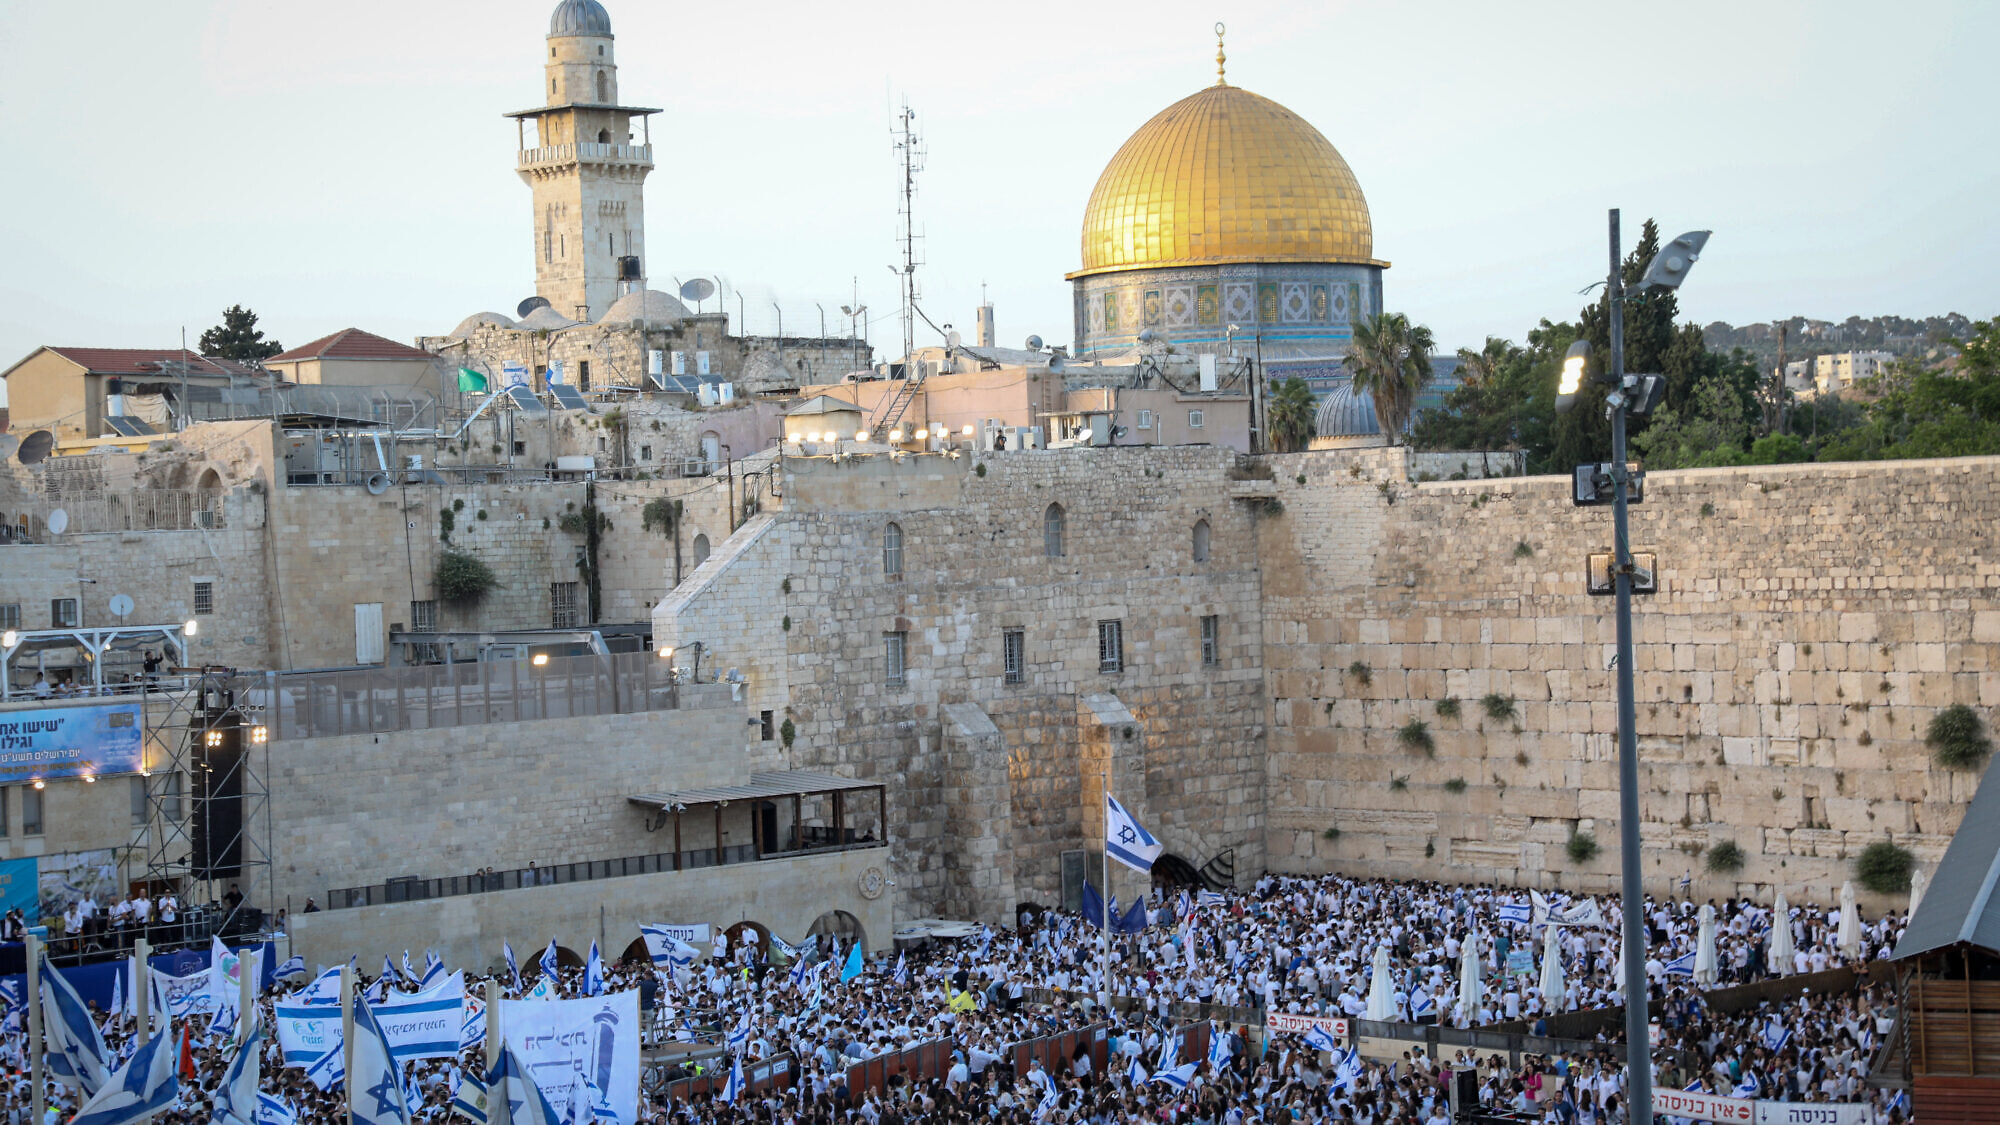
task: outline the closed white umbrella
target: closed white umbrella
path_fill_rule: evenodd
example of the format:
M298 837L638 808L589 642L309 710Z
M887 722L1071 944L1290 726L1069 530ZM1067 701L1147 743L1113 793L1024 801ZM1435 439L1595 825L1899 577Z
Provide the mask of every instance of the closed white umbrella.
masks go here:
M1389 955L1387 946L1378 946L1374 956L1365 1018L1372 1021L1386 1021L1394 1018L1395 1012L1390 976Z
M1857 955L1860 951L1861 941L1860 923L1854 890L1851 881L1844 881L1840 891L1840 905L1837 942L1841 951L1851 956Z
M1924 870L1920 867L1913 871L1908 908L1908 915L1913 918L1920 904L1927 887L1927 876Z
M1548 925L1545 929L1539 987L1551 1013L1559 1013L1567 1010L1565 973L1560 953L1558 927Z
M1459 979L1458 1000L1469 1027L1476 1019L1483 996L1478 951L1478 939L1476 933L1468 935L1462 950Z
M1715 913L1712 905L1705 904L1700 907L1698 941L1694 966L1694 978L1698 985L1704 988L1713 987L1717 979L1717 955Z
M1776 898L1772 916L1770 940L1767 949L1768 966L1773 973L1780 976L1790 974L1793 970L1794 946L1791 931L1789 915L1790 908L1784 895L1781 891Z

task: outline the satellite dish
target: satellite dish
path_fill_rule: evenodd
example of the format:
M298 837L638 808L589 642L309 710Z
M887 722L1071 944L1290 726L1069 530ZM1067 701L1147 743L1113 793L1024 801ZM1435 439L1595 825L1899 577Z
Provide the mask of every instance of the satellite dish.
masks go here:
M385 473L377 472L372 474L365 480L364 487L369 494L379 496L385 494L391 483L390 479Z
M946 346L950 349L956 349L960 347L962 338L960 333L954 330L946 333Z
M1139 333L1137 338L1140 343L1152 343L1158 339L1158 335L1156 331L1152 329L1145 329Z
M32 465L46 459L53 450L55 444L53 434L47 430L37 430L29 433L20 439L16 457L22 465Z
M61 535L69 525L69 517L65 509L57 508L50 512L46 521L46 526L49 533L53 535Z
M109 610L113 615L122 619L128 616L132 613L135 606L134 600L129 596L124 594L118 594L111 597L109 601Z
M698 304L713 296L716 290L714 282L706 278L697 277L681 285L679 293L682 299L696 302Z
M1044 345L1042 338L1038 335L1030 335L1026 341L1027 350L1034 351L1040 351Z
M523 299L517 306L517 318L524 318L537 309L547 307L553 307L548 299L538 296Z

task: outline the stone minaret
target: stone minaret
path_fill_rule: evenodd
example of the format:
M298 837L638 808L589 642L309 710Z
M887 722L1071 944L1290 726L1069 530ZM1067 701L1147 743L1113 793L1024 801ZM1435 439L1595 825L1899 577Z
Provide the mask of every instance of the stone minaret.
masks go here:
M595 321L619 295L619 259L630 255L644 261L643 182L653 166L648 116L661 110L620 105L609 15L597 0L561 0L551 18L545 60L545 106L508 114L522 126L517 172L533 191L536 292L566 317ZM635 119L643 131L638 138L631 132ZM536 131L531 139L525 129L531 120Z

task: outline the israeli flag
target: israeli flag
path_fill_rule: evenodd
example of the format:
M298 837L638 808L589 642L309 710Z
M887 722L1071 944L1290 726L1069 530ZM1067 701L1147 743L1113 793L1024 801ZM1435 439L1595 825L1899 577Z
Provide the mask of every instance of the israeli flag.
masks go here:
M429 962L417 986L418 992L424 992L445 981L448 975L442 960Z
M1163 1044L1157 1066L1162 1069L1172 1068L1176 1064L1183 1042L1182 1035L1176 1030Z
M411 966L409 950L405 949L402 954L401 963L402 969L400 978L404 981L414 981L419 979L419 975Z
M1118 801L1107 793L1106 848L1108 855L1119 862L1140 872L1150 872L1155 861L1163 850L1163 845L1142 827L1124 808Z
M1502 923L1514 923L1522 925L1531 925L1533 909L1532 904L1522 903L1501 903L1497 908L1497 920Z
M394 982L401 980L388 955L385 954L380 980ZM407 965L407 952L405 952L405 960Z
M309 984L287 998L292 1002L305 1005L338 1005L340 1001L340 969L336 967L324 971Z
M1043 1089L1046 1095L1054 1095L1056 1091L1056 1086L1053 1078L1046 1069L1037 1068L1030 1071L1030 1078Z
M257 1096L256 1125L298 1125L297 1111L288 1102L274 1095L260 1091Z
M1731 1096L1739 1098L1754 1098L1758 1092L1760 1087L1753 1072L1747 1072L1744 1077L1734 1088Z
M1324 1051L1338 1056L1342 1049L1335 1037L1323 1026L1314 1023L1305 1033L1304 1040L1307 1046L1318 1051Z
M1177 1091L1185 1091L1192 1080L1199 1064L1195 1063L1188 1063L1174 1068L1164 1068L1156 1072L1151 1078L1151 1082L1164 1084Z
M1413 1020L1420 1020L1435 1013L1437 1009L1436 999L1430 992L1424 991L1416 994L1412 999L1410 1006Z
M87 1100L69 1125L139 1125L170 1106L178 1097L180 1090L177 1066L178 1040L170 1032L154 1036L143 1046Z
M1177 900L1177 915L1184 919L1190 917L1193 911L1193 900L1185 886L1179 893Z
M362 999L370 1003L379 1005L387 1002L389 978L383 977L378 979L364 991Z
M1204 889L1198 892L1197 899L1197 905L1203 907L1214 906L1218 907L1227 905L1227 897L1218 892Z
M121 963L114 972L113 989L107 1024L118 1016L126 1013L126 999L123 985L126 978L128 966Z
M513 978L514 986L518 991L521 985L521 978L517 960L510 942L503 940L503 954L505 962Z
M499 1063L487 1077L489 1090L498 1092L507 1099L511 1125L561 1125L561 1121L536 1083L510 1047L503 1050Z
M255 1125L259 1076L257 1063L264 1036L263 1030L253 1027L248 1036L238 1049L218 1088L214 1092L214 1106L213 1125Z
M1696 952L1691 951L1667 962L1665 966L1665 973L1669 976L1693 977Z
M1212 1033L1207 1060L1212 1069L1219 1071L1226 1067L1232 1055L1231 1037L1216 1028Z
M903 953L899 951L897 961L892 974L892 979L897 985L907 986L909 982L909 974Z
M751 1034L751 1011L746 1007L736 1025L727 1036L727 1048L733 1052L739 1052L747 1044Z
M1136 1088L1148 1083L1150 1076L1136 1055L1132 1060L1129 1068L1127 1078L1129 1084Z
M1907 1090L1898 1090L1890 1099L1885 1108L1888 1112L1902 1111L1907 1121L1909 1112Z
M410 1125L408 1098L400 1077L400 1066L370 1005L364 999L353 1007L352 1080L347 1083L349 1112L354 1125Z
M770 932L769 937L772 950L788 959L796 959L799 955L798 947L794 946L778 936L775 932Z
M1774 1016L1766 1022L1761 1032L1761 1041L1766 1048L1774 1053L1783 1049L1792 1037L1791 1029L1784 1027L1780 1019Z
M729 1076L723 1090L717 1099L724 1104L734 1105L742 1095L745 1085L740 1054L734 1058Z
M553 981L559 981L557 948L556 941L552 938L540 959L539 965L543 974Z
M453 1113L463 1117L477 1125L486 1125L488 1118L487 1104L488 1088L484 1080L476 1073L468 1071L462 1077L450 1108Z
M606 991L603 965L597 940L593 939L586 963L583 987L583 995L587 997L601 995Z
M800 990L809 971L809 964L804 959L798 959L793 962L792 967L788 974L788 980L795 991Z
M1330 1089L1337 1092L1353 1088L1360 1077L1361 1067L1358 1058L1357 1048L1351 1047L1337 1057Z
M39 959L43 1014L45 1062L52 1078L79 1091L83 1099L94 1097L110 1080L109 1056L101 1035L86 1006L68 979L56 972L44 952Z
M278 966L274 971L273 976L275 980L284 980L292 978L305 976L307 971L302 956L293 956Z
M343 1046L336 1045L305 1068L305 1077L318 1089L323 1091L342 1086L346 1076Z
M665 926L641 924L640 930L652 961L657 966L670 966L676 969L688 969L701 954L697 948L676 936Z
M564 384L564 361L554 361L548 367L546 373L546 381L549 386Z

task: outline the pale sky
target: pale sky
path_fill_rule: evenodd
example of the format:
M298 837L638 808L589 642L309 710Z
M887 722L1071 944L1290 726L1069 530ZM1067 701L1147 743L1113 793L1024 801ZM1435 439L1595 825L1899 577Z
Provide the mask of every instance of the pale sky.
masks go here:
M909 99L930 153L920 184L923 306L933 319L969 329L983 282L997 307L1000 342L1072 339L1067 271L1077 267L1080 214L1099 170L1150 115L1214 80L1212 23L1228 22L1229 81L1287 105L1322 130L1351 164L1371 205L1388 306L1431 326L1445 348L1522 335L1542 316L1572 316L1605 268L1604 210L1623 207L1629 238L1650 214L1668 233L1705 226L1716 232L1680 300L1695 321L2000 312L2000 140L1993 67L2000 3L1294 3L668 4L610 0L624 103L665 107L652 123L658 166L648 182L647 269L655 288L706 275L743 292L751 331L791 330L834 328L857 276L878 350L896 341L894 103ZM353 0L324 4L251 0L0 0L0 368L42 344L166 347L194 339L232 302L249 305L287 346L351 325L403 340L445 332L474 310L509 312L533 290L529 190L513 175L516 129L501 113L538 104L550 0Z

